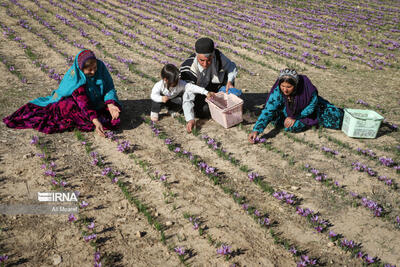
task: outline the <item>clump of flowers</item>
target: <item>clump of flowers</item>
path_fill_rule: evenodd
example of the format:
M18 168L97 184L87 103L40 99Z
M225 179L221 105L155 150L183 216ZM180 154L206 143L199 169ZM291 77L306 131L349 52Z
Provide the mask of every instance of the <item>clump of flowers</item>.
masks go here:
M251 182L253 182L255 179L256 181L259 176L259 174L254 172L250 172L249 174L248 172L248 177Z
M132 146L128 140L125 140L118 144L117 148L118 150L119 151L123 153L129 153L131 151L132 147Z
M327 179L327 175L314 168L311 168L310 165L306 164L305 167L313 176L315 179L316 180L321 182L326 180Z
M95 251L94 258L94 267L101 267L101 255L99 251L97 251L96 253Z
M30 142L30 144L35 145L39 143L39 137L37 136L32 136Z
M217 249L217 254L220 255L225 256L225 259L228 260L229 260L230 257L232 252L231 247L232 246L225 245L221 245L221 247Z
M296 213L301 216L307 218L309 222L313 225L315 230L320 233L324 231L328 226L328 222L319 217L318 213L315 213L314 211L307 208L304 209L300 207L297 207L296 209Z
M85 236L84 235L84 239L87 243L88 242L97 238L97 235L93 233L94 234L92 234Z
M113 141L117 140L117 138L114 133L115 132L109 131L105 133L106 138L111 140Z
M177 247L173 250L180 256L184 256L186 252L185 253L185 248L183 247Z
M161 175L159 171L155 171L155 179L157 179L161 181L161 182L165 182L167 180L167 176L165 174Z
M357 152L360 154L365 155L373 159L376 158L376 155L372 150L368 149L364 149L366 150L359 148L357 148Z
M98 152L93 151L89 153L91 154L90 155L92 158L92 165L98 166L102 166L103 164L103 162L101 158L98 154Z
M400 229L400 216L396 216L396 220L395 221L396 227Z
M281 191L273 193L273 196L277 199L286 202L288 204L293 205L295 201L294 200L294 195L292 194L290 194L284 191Z
M266 142L266 138L261 138L258 136L254 139L254 143L265 143Z
M375 202L364 197L361 201L363 206L367 207L368 208L372 211L373 211L375 216L380 217L383 211L383 209Z
M356 104L360 104L365 106L369 106L370 105L366 102L360 99L359 98L356 102Z
M69 214L68 219L69 222L75 222L77 219L74 214L70 213L72 214Z
M321 148L322 151L328 154L337 155L340 153L337 151L324 146Z
M310 257L306 255L302 255L300 260L297 264L297 267L301 267L310 266L316 265L317 261L318 260L314 259L308 258Z
M380 157L379 160L381 164L385 166L390 167L394 166L396 164L394 160L392 158Z
M0 255L0 265L1 263L3 267L4 262L8 260L8 256L6 255Z
M376 172L374 171L366 165L359 162L353 162L352 165L353 166L353 170L355 170L361 172L367 172L368 174L368 175L372 176L376 176Z

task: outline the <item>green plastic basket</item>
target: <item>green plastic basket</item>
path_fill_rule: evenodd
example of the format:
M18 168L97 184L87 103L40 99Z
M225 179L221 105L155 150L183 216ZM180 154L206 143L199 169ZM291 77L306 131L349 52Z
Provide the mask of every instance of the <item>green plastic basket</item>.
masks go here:
M376 136L382 121L384 119L381 115L376 112L372 110L350 109L344 108L344 115L342 127L342 130L347 136L357 138L375 138Z

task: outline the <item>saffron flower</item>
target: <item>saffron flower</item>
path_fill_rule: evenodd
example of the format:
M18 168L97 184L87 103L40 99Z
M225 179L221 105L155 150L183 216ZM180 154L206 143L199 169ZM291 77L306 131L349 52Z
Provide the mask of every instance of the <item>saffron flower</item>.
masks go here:
M111 168L107 167L102 171L102 175L104 176L108 175L111 171Z
M88 226L87 224L87 228L91 230L93 230L95 226L94 222L91 222Z
M167 138L166 140L165 138L165 144L170 145L168 144L172 144L172 141L171 140Z
M56 173L54 171L50 170L46 170L45 173L46 177L47 176L55 177L56 175Z
M2 263L6 261L7 259L8 261L8 256L6 255L1 255L0 258L0 263Z
M126 141L121 142L118 146L117 148L118 150L119 151L123 153L127 153L131 150L131 146L130 142L126 140Z
M54 179L52 179L51 182L53 185L58 185L59 183Z
M185 251L184 247L176 247L174 250L177 254L181 256L185 255Z
M67 184L67 182L63 181L61 181L60 184L60 186L65 187Z
M255 179L259 177L258 173L252 172L248 174L248 176L249 180L253 182Z
M78 219L74 216L75 215L71 213L70 215L69 213L68 220L69 222L73 222L77 220Z
M50 164L50 167L53 169L57 167L57 166L53 160Z
M227 256L225 255L230 255L232 251L231 250L231 246L226 245L222 245L221 247L217 249L217 254Z
M85 201L82 201L80 205L81 208L84 208L88 206L90 204Z
M88 241L93 240L97 238L96 234L90 234L92 235L84 236L84 240L87 242L90 242Z
M38 144L39 140L39 137L37 136L32 136L31 141L30 139L30 144L32 144L33 145Z
M94 255L94 260L97 262L99 262L101 258L100 252L98 250Z
M114 177L111 182L113 183L117 183L118 182L118 178L116 177Z

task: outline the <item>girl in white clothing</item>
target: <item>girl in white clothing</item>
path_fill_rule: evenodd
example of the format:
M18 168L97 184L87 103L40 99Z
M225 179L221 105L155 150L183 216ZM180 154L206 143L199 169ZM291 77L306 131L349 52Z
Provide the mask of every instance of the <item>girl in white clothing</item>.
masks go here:
M201 94L206 95L208 99L214 95L214 92L209 92L202 87L180 80L180 73L177 67L172 64L166 64L161 71L161 80L154 85L151 94L152 105L151 108L151 121L158 121L160 111L163 106L167 106L169 114L171 110L178 111L182 110L182 96L185 91L191 92L197 94ZM184 109L184 113L186 112Z

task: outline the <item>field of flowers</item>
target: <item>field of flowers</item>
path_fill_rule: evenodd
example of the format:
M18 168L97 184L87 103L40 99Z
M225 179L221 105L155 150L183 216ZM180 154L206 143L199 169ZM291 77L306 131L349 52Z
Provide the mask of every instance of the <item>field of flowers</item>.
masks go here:
M308 1L134 0L0 0L0 7L0 90L0 117L5 117L30 100L48 94L56 88L78 52L85 48L93 50L98 58L104 61L111 73L123 106L121 131L107 133L107 139L91 133L70 132L46 136L32 130L13 130L0 123L0 204L26 203L34 201L36 192L68 190L79 195L79 213L64 215L0 215L0 266L362 266L400 266L400 135L397 127L400 122L400 2L388 0ZM186 134L184 118L163 117L157 125L149 121L151 89L165 63L179 65L193 52L195 39L204 36L213 38L218 48L238 65L239 73L235 85L244 91L244 123L226 130L212 120L203 120L193 134ZM373 109L385 117L376 139L352 139L340 131L313 129L297 134L276 131L270 125L254 146L246 139L265 101L266 94L276 79L279 70L289 66L310 78L323 97L340 107Z

